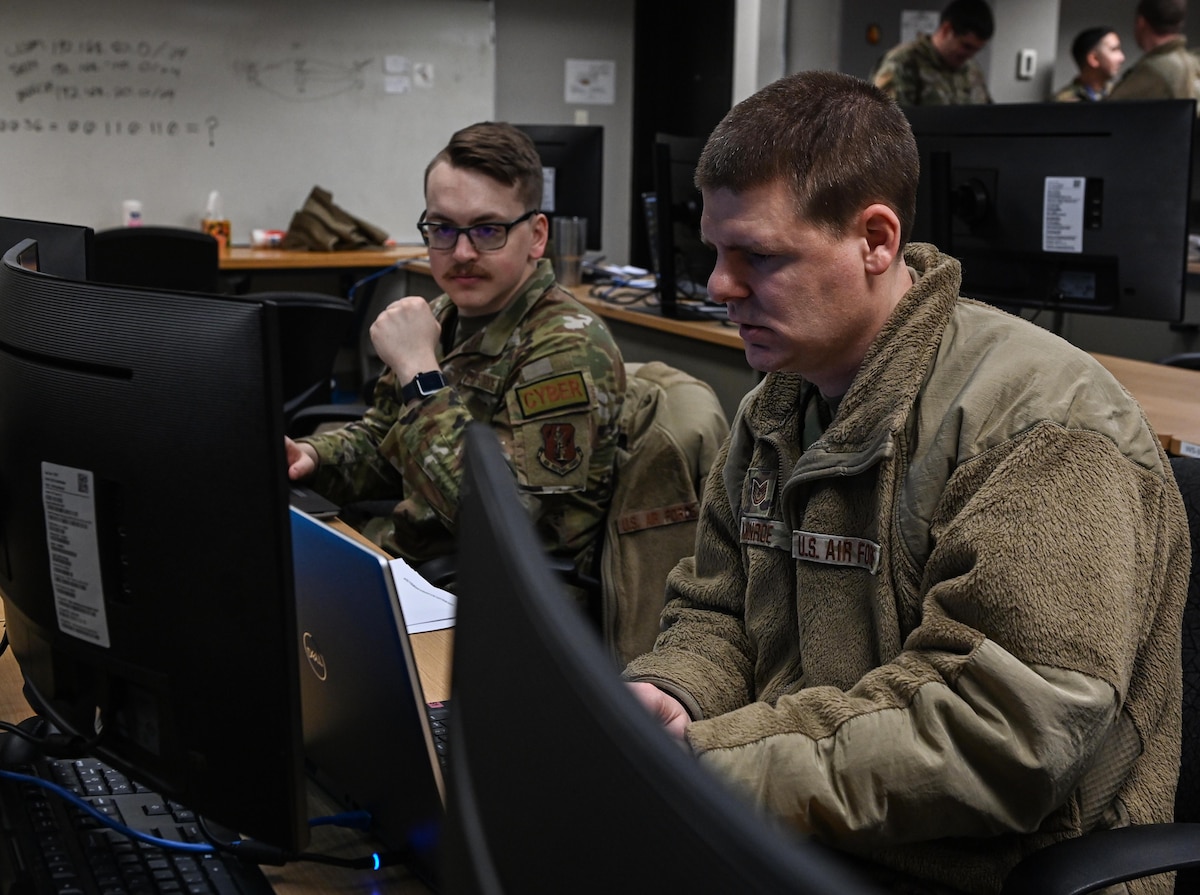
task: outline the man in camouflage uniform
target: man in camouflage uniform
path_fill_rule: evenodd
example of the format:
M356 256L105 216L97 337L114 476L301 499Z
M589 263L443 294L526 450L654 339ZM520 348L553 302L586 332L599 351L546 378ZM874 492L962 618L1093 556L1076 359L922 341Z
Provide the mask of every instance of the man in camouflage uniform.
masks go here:
M1200 98L1200 61L1188 50L1183 32L1186 13L1186 0L1140 0L1136 8L1135 25L1135 39L1144 54L1115 86L1109 95L1112 100L1181 99Z
M371 327L372 342L387 367L375 390L373 404L361 419L333 432L287 442L290 478L311 480L312 487L340 504L361 500L396 499L389 526L371 535L389 552L413 562L453 553L466 425L473 420L488 421L503 443L525 503L548 550L589 572L609 501L625 376L620 353L606 325L557 284L549 261L542 258L547 243L548 219L538 211L543 189L542 164L530 139L510 124L480 123L458 131L425 171L426 210L418 225L430 250L431 273L446 293L431 302L408 295L385 309Z
M1125 57L1120 45L1119 35L1110 27L1102 26L1086 29L1079 33L1072 43L1071 52L1079 70L1078 75L1068 84L1055 93L1053 99L1057 102L1092 102L1104 99L1109 92Z
M982 70L973 58L993 35L994 25L990 7L982 0L952 0L942 11L938 27L932 35L921 34L916 39L896 46L883 57L873 77L873 83L902 106L973 104L991 103L991 99Z

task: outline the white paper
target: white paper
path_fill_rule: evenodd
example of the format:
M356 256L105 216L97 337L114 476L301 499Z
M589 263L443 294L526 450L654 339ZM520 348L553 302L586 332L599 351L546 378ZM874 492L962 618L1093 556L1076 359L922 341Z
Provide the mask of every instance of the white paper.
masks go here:
M1043 251L1052 252L1083 253L1083 226L1086 177L1057 177L1051 176L1044 179L1043 231Z
M900 42L904 43L915 39L921 34L932 35L937 29L940 19L940 10L902 10L900 18Z
M615 103L615 86L616 64L614 60L599 60L565 59L565 102L572 104L595 104L610 105Z
M407 631L412 634L453 627L455 622L456 599L454 595L429 583L401 558L394 558L389 563L399 597Z

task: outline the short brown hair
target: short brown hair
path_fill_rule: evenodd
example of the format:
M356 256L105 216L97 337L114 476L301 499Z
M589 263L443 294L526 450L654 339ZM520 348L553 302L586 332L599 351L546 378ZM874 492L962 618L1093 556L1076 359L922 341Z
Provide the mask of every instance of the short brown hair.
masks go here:
M881 91L862 79L831 71L808 71L781 78L735 106L712 132L700 157L695 179L700 190L730 189L735 192L781 180L788 184L795 198L798 216L837 235L843 233L857 213L872 203L884 203L896 213L901 223L901 245L907 242L914 220L919 170L918 150L910 125L899 107Z
M1153 31L1159 34L1177 34L1183 31L1186 14L1186 0L1140 0L1136 8L1136 14L1142 16Z
M431 169L440 162L444 161L457 168L477 171L507 186L516 186L522 202L529 211L539 209L543 198L543 170L541 160L530 137L513 125L502 122L480 122L461 129L453 134L448 143L430 162L425 171L426 186Z

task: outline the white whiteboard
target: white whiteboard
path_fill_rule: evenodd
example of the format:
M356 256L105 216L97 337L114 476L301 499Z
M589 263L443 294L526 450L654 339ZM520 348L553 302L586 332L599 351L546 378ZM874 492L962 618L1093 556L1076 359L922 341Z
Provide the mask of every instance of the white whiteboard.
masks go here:
M315 184L331 191L337 204L403 242L417 241L424 166L457 128L494 116L494 10L491 0L133 0L98 3L93 0L39 0L0 7L0 215L84 224L100 229L121 224L121 200L139 199L144 223L198 227L210 192L218 191L236 243L247 242L252 228L284 229Z

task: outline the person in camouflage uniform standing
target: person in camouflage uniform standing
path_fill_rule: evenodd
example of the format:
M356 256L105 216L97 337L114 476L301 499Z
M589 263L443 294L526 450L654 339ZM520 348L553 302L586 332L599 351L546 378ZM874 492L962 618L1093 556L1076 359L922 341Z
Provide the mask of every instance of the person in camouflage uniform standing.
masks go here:
M1106 26L1088 28L1079 33L1072 43L1071 52L1079 71L1078 75L1067 85L1055 92L1053 98L1054 102L1091 102L1103 100L1109 92L1125 57L1120 45L1120 37L1113 29Z
M1135 17L1135 39L1144 54L1113 88L1108 97L1113 100L1186 99L1200 99L1200 60L1188 49L1183 31L1186 14L1186 0L1139 0Z
M992 102L982 70L973 58L986 44L993 34L994 26L991 10L983 0L952 0L942 11L938 27L932 35L921 34L916 39L896 46L884 56L873 76L873 83L902 106L977 104Z
M290 474L337 503L396 498L390 524L370 534L386 550L413 563L454 552L465 427L473 420L487 421L501 438L525 503L548 550L589 572L609 502L625 376L621 355L606 325L557 284L546 252L548 221L538 210L543 190L542 165L530 138L509 124L487 122L460 129L425 171L426 209L418 225L428 246L432 275L445 293L430 303L418 296L405 297L387 307L370 328L372 342L387 368L376 386L372 405L362 418L335 431L286 442Z

